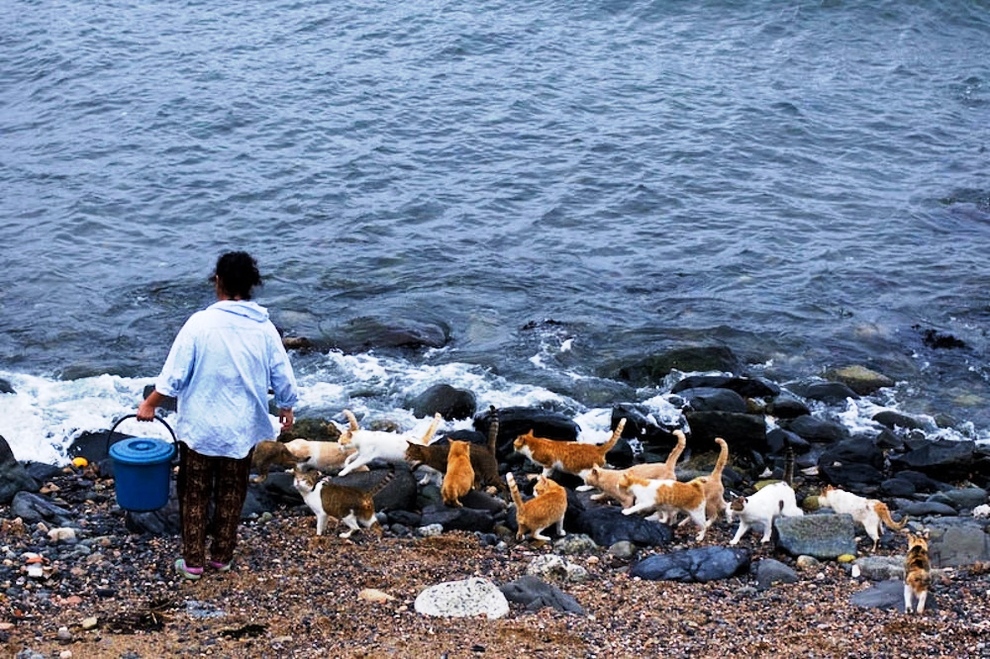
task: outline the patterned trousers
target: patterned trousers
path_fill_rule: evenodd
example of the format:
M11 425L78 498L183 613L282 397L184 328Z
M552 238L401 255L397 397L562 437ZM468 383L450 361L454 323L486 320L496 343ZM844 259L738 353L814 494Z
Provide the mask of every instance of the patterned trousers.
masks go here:
M251 465L251 454L241 459L206 456L196 452L180 441L179 446L179 468L177 478L177 488L182 544L182 556L188 567L203 567L206 562L206 536L211 537L210 549L210 560L222 563L230 563L237 541L237 534L241 513L246 496Z

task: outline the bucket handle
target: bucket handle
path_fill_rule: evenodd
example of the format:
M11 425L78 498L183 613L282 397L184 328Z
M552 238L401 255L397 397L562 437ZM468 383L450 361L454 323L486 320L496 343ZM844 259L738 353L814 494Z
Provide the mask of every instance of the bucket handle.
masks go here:
M136 418L138 414L127 414L117 420L107 432L106 437L106 452L109 454L110 439L115 429L124 421L130 418ZM178 447L178 441L175 432L167 422L162 418L156 415L154 419L162 423L170 433L174 444Z

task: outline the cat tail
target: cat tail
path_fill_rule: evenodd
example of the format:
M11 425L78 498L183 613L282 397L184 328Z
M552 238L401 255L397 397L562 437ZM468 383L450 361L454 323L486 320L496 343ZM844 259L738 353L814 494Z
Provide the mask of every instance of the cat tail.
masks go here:
M608 452L615 446L622 434L627 420L623 417L618 422L611 436L607 442L601 446L602 452L603 454Z
M439 412L435 413L433 421L423 436L421 442L424 445L428 445L434 436L439 425L443 418L441 414Z
M523 506L523 501L513 475L510 471L506 475L506 480L513 501L516 506L517 510L521 509Z
M879 501L874 504L874 509L884 524L893 530L900 531L905 527L908 521L908 516L904 515L899 523L894 522L891 516L889 508L885 503Z
M795 462L795 453L792 446L788 442L785 455L785 464L783 478L782 480L788 485L793 487L793 483Z
M682 430L677 429L672 432L677 439L676 444L669 454L665 463L668 468L673 471L676 465L676 464L686 447L686 435Z
M374 486L367 492L372 496L374 496L384 489L395 477L395 473L393 468L390 468L384 477Z
M719 437L714 440L720 447L720 452L716 463L711 473L711 477L714 479L720 479L723 470L727 463L729 455L728 447L727 443L724 439Z
M495 406L491 404L490 409L490 417L491 417L488 435L488 448L492 455L496 455L496 446L499 429L499 421L498 412Z

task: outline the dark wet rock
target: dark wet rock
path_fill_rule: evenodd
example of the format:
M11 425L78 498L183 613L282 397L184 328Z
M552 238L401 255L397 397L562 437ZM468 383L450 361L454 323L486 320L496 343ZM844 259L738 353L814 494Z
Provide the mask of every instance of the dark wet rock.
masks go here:
M896 470L908 469L918 471L938 480L949 482L957 481L970 477L976 469L976 462L974 456L975 443L970 440L936 440L934 441L925 441L902 456L891 456L891 466Z
M902 452L904 448L904 439L896 433L885 427L874 439L874 443L880 450L892 449L896 452Z
M73 511L58 505L41 495L26 491L20 491L12 499L10 503L11 517L21 517L25 524L35 524L43 521L49 525L64 526L69 525L75 517Z
M987 503L988 499L988 494L987 490L979 487L964 487L946 491L942 494L949 499L958 510L971 510L977 506Z
M847 465L851 464L868 465L878 470L883 469L885 457L882 450L875 446L871 438L856 436L839 442L825 449L819 459L819 466L836 464Z
M823 481L849 491L864 495L876 493L883 479L883 473L869 465L857 464L829 465L820 466L819 474Z
M767 451L766 432L766 422L762 415L714 411L686 411L685 415L691 432L688 441L688 446L691 450L704 452L718 450L718 446L714 442L714 438L721 437L730 443L730 450L737 452L745 448L763 453Z
M40 488L40 484L30 475L22 464L16 460L6 440L0 435L0 504L10 503L20 491L37 492Z
M0 377L0 394L12 394L16 393L12 385L9 380Z
M23 467L31 477L40 483L52 480L62 473L63 469L57 466L38 462L22 462Z
M695 412L710 411L715 411L741 413L748 413L748 407L745 399L734 391L727 389L722 389L710 388L698 388L684 389L679 394L687 407Z
M891 410L883 410L873 415L872 420L890 429L900 428L907 429L918 429L922 428L924 424L915 418L905 414Z
M902 581L882 581L867 589L853 593L850 598L851 604L863 608L874 608L904 612L903 585ZM926 600L925 611L926 615L930 612L939 610L936 603L937 597L931 590Z
M320 418L303 418L295 421L292 430L280 434L279 440L285 442L298 438L308 439L314 441L338 441L341 435L340 427L330 419ZM340 423L345 426L349 423L346 418L342 418ZM279 415L276 409L272 416Z
M636 439L643 445L645 450L657 452L665 457L678 441L673 434L674 427L668 428L658 425L649 410L643 407L628 403L623 403L614 406L612 412L611 427L615 428L620 419L626 419L626 424L623 431L622 437L628 439Z
M854 365L842 367L828 371L825 376L831 380L845 384L857 394L863 396L875 393L880 389L894 386L895 382L892 378L862 366Z
M798 517L778 518L774 519L774 533L777 548L792 556L808 555L820 559L833 559L845 554L856 555L856 533L862 529L855 524L851 516L822 513Z
M502 585L500 588L508 601L521 604L529 611L536 611L545 607L550 607L562 612L584 615L584 610L575 598L565 593L555 586L546 583L533 575L525 575L517 579Z
M629 571L630 576L650 580L663 580L683 582L705 582L726 579L749 569L751 556L749 550L742 548L712 547L690 549L650 556L632 565Z
M804 416L781 422L781 427L794 433L813 443L819 443L832 444L847 439L849 435L847 429L838 423L810 416Z
M955 516L957 512L954 507L945 503L941 503L936 501L930 501L918 502L909 500L895 499L891 503L896 504L898 511L902 514L907 515L913 519L917 519L932 516Z
M859 395L848 386L840 382L822 381L789 383L788 388L800 397L810 400L817 400L832 405L838 404L850 399L858 399Z
M422 516L419 512L402 510L387 511L387 518L391 524L399 524L411 528L416 528L422 526Z
M777 427L772 429L767 432L766 437L767 447L769 455L781 455L785 453L788 447L792 448L796 455L802 455L811 450L811 444L801 436L785 429Z
M679 393L685 390L695 388L714 388L731 390L745 398L773 398L780 394L780 387L774 383L764 379L726 375L695 375L685 377L673 385L670 393Z
M791 419L811 414L811 410L805 401L789 392L783 392L768 404L767 412L780 419Z
M385 319L365 316L352 319L341 326L341 334L332 342L334 346L348 353L380 349L398 348L416 350L427 348L442 348L449 339L449 329L443 325L391 316Z
M584 510L576 511L566 528L571 531L585 534L592 538L597 545L607 547L623 541L630 542L643 547L657 547L669 545L673 538L673 532L668 525L649 520L639 515L624 515L617 506L593 505Z
M490 531L494 528L495 520L491 512L486 510L480 510L464 507L449 507L441 504L428 506L422 510L420 525L427 526L438 524L442 526L444 531L456 530L485 533ZM514 516L511 521L513 530L515 529Z
M574 420L563 413L529 407L509 407L497 410L499 430L496 442L498 460L503 461L514 452L512 445L516 437L531 430L540 437L568 441L576 440L580 433L580 428ZM490 410L476 415L473 420L474 428L486 438L493 417Z
M775 559L762 559L753 565L752 570L757 580L759 590L765 590L775 585L798 582L800 578L795 570L784 563Z
M908 479L894 477L883 481L880 486L879 492L881 496L886 497L908 498L915 494L917 490L914 484Z
M990 536L981 522L970 518L944 518L927 525L930 534L929 543L929 554L934 567L956 567L973 565L990 561Z
M930 348L937 349L960 349L966 347L966 343L962 340L952 335L941 332L932 328L924 328L917 325L911 327L918 331L921 335L923 343Z
M637 386L655 386L675 369L682 372L706 372L710 371L737 372L742 364L738 357L729 348L720 346L710 347L690 347L674 349L629 363L606 366L602 373L605 377L622 380Z
M896 478L910 481L914 486L918 492L928 492L928 493L952 489L951 485L936 480L921 472L910 470L899 470L896 474Z
M854 565L859 566L862 578L874 581L882 581L890 579L903 579L904 573L904 556L868 556L857 558Z
M375 489L391 473L391 480L380 490L374 495L375 511L386 511L400 509L408 510L415 509L418 490L417 483L407 464L401 463L381 469L372 469L366 472L353 472L343 477L333 477L332 482L341 485L353 487L367 491Z
M414 398L407 404L417 418L423 418L432 417L435 413L439 413L447 420L471 419L477 410L477 401L473 392L457 388L447 384L435 384Z

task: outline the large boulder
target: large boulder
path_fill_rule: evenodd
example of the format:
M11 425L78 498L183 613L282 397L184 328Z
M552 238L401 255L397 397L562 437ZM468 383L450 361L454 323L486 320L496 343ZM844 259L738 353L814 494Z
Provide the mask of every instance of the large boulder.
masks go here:
M798 517L777 518L773 521L777 548L792 556L808 555L820 559L833 559L846 554L856 555L856 538L857 526L850 515L824 514L815 514Z
M491 581L476 577L464 580L440 583L424 590L415 598L414 607L416 612L424 615L440 617L474 618L483 614L487 619L496 619L506 616L509 612L508 601L502 591Z
M663 580L683 582L705 582L726 579L749 569L751 557L749 550L742 548L731 548L711 546L678 551L667 554L661 554L650 556L632 565L629 571L630 576L650 580Z

